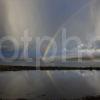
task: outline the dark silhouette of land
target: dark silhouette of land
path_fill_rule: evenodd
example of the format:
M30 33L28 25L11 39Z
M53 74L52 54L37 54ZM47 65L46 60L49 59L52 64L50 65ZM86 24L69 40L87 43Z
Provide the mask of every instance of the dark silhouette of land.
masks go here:
M100 67L92 67L94 66L86 67L76 67L78 66L74 67L62 66L61 67L53 66L24 66L10 65L0 65L0 71L15 71L28 70L39 70L44 71L49 70L53 71L51 70L89 70L90 71L95 70L99 71L100 69Z

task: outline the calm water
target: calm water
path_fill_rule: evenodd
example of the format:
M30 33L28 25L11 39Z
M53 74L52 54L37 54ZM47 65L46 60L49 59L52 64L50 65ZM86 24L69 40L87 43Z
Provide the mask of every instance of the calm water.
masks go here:
M0 97L15 98L21 98L36 99L42 100L55 99L59 100L63 98L74 98L86 96L91 95L99 95L100 93L100 72L98 71L19 71L15 72L11 71L9 72L0 72ZM90 61L78 62L72 61L64 63L62 63L59 61L55 61L55 63L52 62L53 65L56 65L60 67L63 65L64 66L72 66L76 67L77 66L82 67L87 66L98 66L98 68L100 64L99 61L95 62ZM1 61L0 64L4 64L19 65L24 65L31 66L35 64L35 61L31 62L22 61L18 60L20 61L17 61L9 63L5 63ZM45 63L41 63L41 65L43 64Z
M94 71L21 71L15 72L11 71L13 72L0 72L0 97L15 98L24 98L40 100L56 99L59 100L62 98L72 98L81 97L89 95L96 95L100 94L100 72Z

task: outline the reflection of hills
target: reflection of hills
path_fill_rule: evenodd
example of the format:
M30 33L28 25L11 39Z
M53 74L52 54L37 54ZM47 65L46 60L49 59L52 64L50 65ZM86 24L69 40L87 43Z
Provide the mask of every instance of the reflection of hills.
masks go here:
M100 96L86 96L88 97L79 98L81 99L75 99L78 100L100 100Z

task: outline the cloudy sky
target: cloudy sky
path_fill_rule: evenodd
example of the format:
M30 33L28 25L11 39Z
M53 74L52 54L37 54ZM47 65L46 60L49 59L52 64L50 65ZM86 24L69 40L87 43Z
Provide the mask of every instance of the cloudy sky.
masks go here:
M33 46L31 46L32 50L34 51L34 42L37 36L38 37L49 36L53 38L54 37L54 35L59 46L61 42L62 41L58 38L60 37L59 34L61 33L61 29L66 28L67 32L67 36L66 38L72 37L76 37L80 38L83 44L86 44L94 40L99 39L99 25L100 27L99 18L100 14L99 13L99 4L100 4L99 0L73 0L75 1L71 0L41 0L43 1L37 0L13 0L8 0L10 1L4 0L0 0L0 8L1 6L0 13L0 35L1 37L5 35L10 35L14 37L18 40L19 44L23 42L21 42L21 37L23 36L25 31L27 30L30 37L31 36L33 38L32 42Z
M11 0L7 1L5 0L1 0L1 3L2 1L4 7L2 9L1 14L4 14L4 11L6 16L2 18L3 20L3 18L7 19L7 22L4 23L9 25L7 26L12 29L11 30L15 31L15 32L11 34L16 34L17 30L21 35L21 32L28 28L32 33L34 35L38 33L39 34L45 33L46 34L54 34L57 30L69 17L75 13L90 1L90 0L72 0L41 0L43 1L37 0L31 0L27 1L27 0L22 1L18 0Z

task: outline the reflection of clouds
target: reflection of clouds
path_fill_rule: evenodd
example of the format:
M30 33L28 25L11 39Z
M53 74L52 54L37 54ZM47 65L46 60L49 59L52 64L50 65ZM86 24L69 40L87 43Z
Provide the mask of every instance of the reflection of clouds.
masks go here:
M3 86L3 88L0 87L1 90L0 91L4 91L3 94L6 97L22 97L29 96L34 98L34 97L45 93L46 95L50 96L54 94L58 96L66 97L67 96L68 98L74 96L72 97L77 97L83 96L96 94L100 93L100 78L99 80L100 73L95 71L54 71L44 72L36 71L38 72L28 71L30 72L22 71L24 72L20 71L22 72L9 72L0 74L0 80L1 84L0 86ZM77 93L76 91L77 89Z
M98 93L100 93L100 80L99 76L100 78L100 73L96 71L93 71L92 74L94 75L90 76L88 74L88 77L86 77L87 80L91 86L94 86L92 87L97 90L95 91Z
M94 88L96 93L100 93L100 80L99 76L100 78L100 73L98 71L92 70L94 71L76 71L78 75L79 75L85 79L89 84L91 86Z
M68 98L73 97L77 97L88 95L92 95L95 91L88 83L81 75L80 76L78 71L49 71L48 74L44 70L43 72L39 71L34 72L32 71L27 71L29 72L23 71L19 71L21 72L9 72L0 74L0 82L1 82L0 86L3 86L3 88L0 87L1 90L0 91L4 91L3 94L3 96L12 97L29 97L29 96L34 98L35 97L39 95L43 95L45 93L47 96L64 97ZM49 77L48 75L49 73ZM77 93L76 91L77 89Z
M91 76L92 74L92 72L90 71L77 71L77 73L83 77Z

